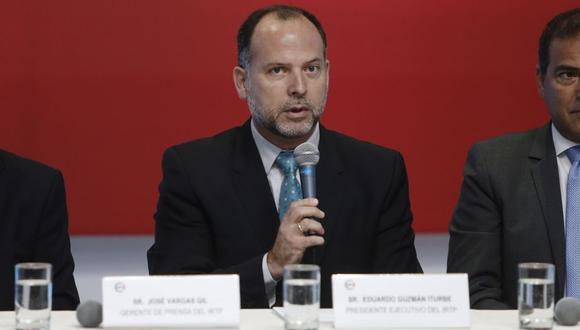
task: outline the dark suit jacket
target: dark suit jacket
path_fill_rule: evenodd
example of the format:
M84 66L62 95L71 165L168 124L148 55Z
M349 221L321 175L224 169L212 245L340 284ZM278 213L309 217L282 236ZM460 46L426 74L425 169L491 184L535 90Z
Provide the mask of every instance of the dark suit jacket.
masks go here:
M60 172L36 162L22 158L10 153L0 150L0 310L14 310L14 264L22 262L47 262L52 264L53 278L53 309L75 309L79 302L78 294L73 276L74 264L71 253L67 225L67 211L63 178Z
M149 270L151 274L199 273L236 273L240 275L242 308L268 308L262 272L262 256L273 247L279 223L277 211L259 153L253 139L248 121L244 126L231 129L213 137L172 147L164 153L162 178L156 216L155 242L148 252ZM316 251L316 261L321 267L321 307L331 307L330 275L336 273L413 273L421 271L414 247L414 234L411 228L412 217L408 196L407 178L403 159L397 152L353 139L321 127L319 148L321 157L317 170L317 185L320 208L326 215L323 221L326 245Z
M471 304L473 308L490 309L517 308L518 262L546 262L556 264L555 299L562 297L565 277L564 234L562 209L557 162L549 123L544 127L521 133L507 135L477 144L469 151L460 198L451 221L448 263L448 272L465 272L469 274Z

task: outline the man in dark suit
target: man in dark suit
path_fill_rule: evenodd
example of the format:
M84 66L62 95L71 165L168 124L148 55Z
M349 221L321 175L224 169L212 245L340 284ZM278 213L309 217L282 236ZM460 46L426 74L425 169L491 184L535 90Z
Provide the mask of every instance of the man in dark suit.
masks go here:
M572 295L578 289L576 281L580 273L576 260L580 260L580 243L577 238L580 233L577 229L580 219L576 216L577 204L570 192L570 180L575 180L573 169L578 165L574 155L579 150L580 137L580 9L574 9L557 16L548 23L540 39L537 85L551 115L551 122L544 126L527 132L507 135L477 144L469 151L460 198L451 221L448 263L448 272L467 272L469 276L471 302L472 308L491 309L517 308L518 262L545 262L555 264L556 271L555 290L556 300L565 294Z
M67 227L67 210L63 178L60 172L37 162L0 150L0 310L14 310L14 265L23 262L46 262L52 264L53 302L53 309L75 309L79 302L79 298L73 276L74 264L70 249L70 245Z
M416 257L405 165L398 152L360 141L326 129L317 122L324 109L328 83L328 61L326 57L326 38L321 25L313 15L299 8L284 6L273 6L253 12L242 25L238 35L239 64L234 70L234 82L240 98L247 99L252 118L242 126L234 128L212 137L172 147L165 151L156 220L155 242L148 252L150 274L201 273L236 273L240 275L242 308L265 308L281 300L280 289L283 266L290 264L312 262L321 265L321 307L331 307L330 275L336 273L413 273L422 271ZM307 141L319 147L320 161L317 168L317 199L296 197L299 190L294 159L288 151Z

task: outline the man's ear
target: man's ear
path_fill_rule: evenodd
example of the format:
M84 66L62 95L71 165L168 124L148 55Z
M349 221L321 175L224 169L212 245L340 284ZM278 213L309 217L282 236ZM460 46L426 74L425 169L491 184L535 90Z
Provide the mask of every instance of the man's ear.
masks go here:
M543 96L544 98L544 85L545 75L543 74L542 73L539 65L537 65L536 68L536 83L538 92L542 98Z
M246 85L247 73L246 69L243 68L239 66L235 66L233 70L233 78L235 87L238 95L240 99L246 99L247 95Z

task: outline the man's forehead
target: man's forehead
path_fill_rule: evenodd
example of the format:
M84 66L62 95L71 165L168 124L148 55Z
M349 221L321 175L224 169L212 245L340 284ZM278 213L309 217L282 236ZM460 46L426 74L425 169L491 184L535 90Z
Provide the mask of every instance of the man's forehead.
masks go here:
M550 46L550 50L553 51L565 50L580 47L580 32L572 36L561 38L555 38L551 41Z
M557 64L553 62L560 61L573 61L575 62L580 61L580 32L574 36L566 38L556 38L551 42L550 47L550 60L551 64Z
M277 14L273 12L266 15L259 21L254 30L254 36L255 36L261 33L275 33L280 31L283 26L291 25L296 27L301 26L308 26L315 30L316 32L316 28L312 22L311 22L303 16L298 14L295 16L280 18Z
M262 18L257 25L251 39L250 50L253 54L257 50L280 48L290 49L294 47L299 47L305 44L315 46L311 48L319 48L323 52L323 42L320 34L312 22L300 15L284 19L280 19L275 13L270 13Z

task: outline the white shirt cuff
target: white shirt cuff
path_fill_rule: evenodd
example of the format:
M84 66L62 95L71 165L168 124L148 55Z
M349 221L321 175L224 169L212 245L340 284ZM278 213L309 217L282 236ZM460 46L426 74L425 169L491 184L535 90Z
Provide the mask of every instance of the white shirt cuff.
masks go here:
M275 304L276 298L276 286L277 282L273 278L269 270L267 263L267 253L263 255L262 263L262 267L264 283L265 285L266 295L268 299L269 305L271 308Z

